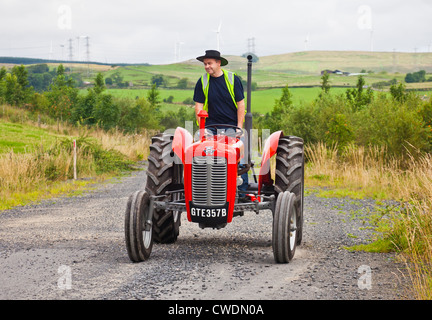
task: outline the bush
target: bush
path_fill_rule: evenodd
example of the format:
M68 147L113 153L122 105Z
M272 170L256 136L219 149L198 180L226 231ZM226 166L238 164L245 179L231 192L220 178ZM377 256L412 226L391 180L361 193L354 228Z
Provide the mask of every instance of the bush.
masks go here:
M179 80L177 84L177 88L180 89L186 89L188 84L188 82L187 78L183 78Z
M267 128L272 132L283 130L285 134L299 136L303 138L306 144L324 142L328 145L337 146L337 150L341 153L349 145L367 147L371 146L385 148L387 156L393 156L399 159L407 159L412 156L416 158L423 152L432 152L432 101L425 102L413 93L407 93L403 84L393 85L391 91L391 97L384 93L374 93L369 90L364 90L364 82L360 78L357 88L348 90L346 95L322 94L313 102L296 106L290 104L289 94L285 91L280 99L276 101L272 113L259 118L259 128L263 129Z
M426 74L425 70L420 70L420 71L412 73L408 73L405 78L405 82L410 83L421 82L425 82L426 80L425 76Z
M413 101L408 101L404 103L396 103L383 95L367 108L357 114L355 125L356 129L357 143L365 146L370 145L381 146L385 146L390 155L402 157L406 157L409 152L413 153L415 150L426 151L430 150L430 145L429 143L430 135L425 127L423 118L421 114L417 109L412 107ZM409 98L415 100L420 103L416 97Z
M167 85L167 81L163 75L161 74L156 74L158 75L153 75L151 81L152 84L156 85L156 87L165 87Z
M114 103L112 95L106 94L101 94L95 106L93 113L95 120L103 129L107 130L116 126L120 118L120 111L118 105Z
M354 131L345 114L335 114L328 122L328 129L325 136L325 142L329 145L336 145L339 151L343 150L346 146L352 142L354 138Z
M186 105L194 105L195 103L193 99L194 98L189 97L185 99L182 103Z
M316 115L316 109L313 104L306 104L293 109L289 116L282 123L282 128L281 128L284 132L284 134L297 136L303 138L306 143L317 143L320 139L318 127L319 127L318 119Z

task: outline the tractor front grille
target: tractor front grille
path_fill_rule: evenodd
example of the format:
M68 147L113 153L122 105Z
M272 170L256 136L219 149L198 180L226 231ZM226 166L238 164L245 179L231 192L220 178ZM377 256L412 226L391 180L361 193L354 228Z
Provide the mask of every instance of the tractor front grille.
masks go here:
M210 206L222 206L226 204L227 181L227 163L225 158L219 157L194 157L192 164L192 200L195 205Z

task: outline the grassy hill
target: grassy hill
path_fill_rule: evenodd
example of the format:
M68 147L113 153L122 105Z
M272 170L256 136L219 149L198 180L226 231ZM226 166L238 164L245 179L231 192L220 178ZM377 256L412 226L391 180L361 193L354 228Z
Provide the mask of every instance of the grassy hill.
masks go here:
M257 82L259 88L267 88L282 87L287 84L292 87L299 86L318 86L320 82L321 71L326 69L357 73L365 70L370 73L365 77L367 83L390 80L394 78L402 81L406 73L423 69L432 73L432 53L409 53L338 51L308 51L260 57L259 61L253 65L253 81ZM201 63L193 59L183 62L174 64L146 66L122 66L105 72L106 78L119 71L126 81L131 81L135 86L149 85L152 75L159 74L164 75L168 81L168 87L175 87L178 80L182 78L187 78L191 87L204 71ZM246 59L238 56L226 56L230 63L226 68L237 73L246 80ZM356 76L340 76L332 75L332 86L354 86L357 80Z
M305 86L319 86L320 82L321 71L326 69L357 73L365 69L369 74L365 77L366 83L370 84L374 82L396 79L402 81L406 73L422 70L432 74L432 53L371 52L361 51L306 51L260 57L259 61L253 65L253 81L257 83L259 88L264 89L279 87L284 87L287 83L290 87ZM132 82L134 86L150 86L152 75L163 74L167 81L167 87L175 88L179 79L188 78L188 87L193 87L197 80L204 72L201 62L193 59L179 63L162 65L120 65L114 66L101 64L63 63L74 71L82 73L87 80L92 80L96 72L102 72L105 78L110 77L117 72L122 76L124 81ZM247 76L246 72L247 64L246 58L235 56L226 56L230 63L225 69L236 72L245 80ZM332 86L354 86L357 80L356 76L342 76L332 75ZM416 88L421 87L432 88L432 83L424 83L422 84L409 84L408 87ZM54 67L60 63L49 63L50 67Z
M388 73L404 73L416 71L422 69L432 73L432 53L426 53L374 52L352 51L310 51L306 52L300 52L278 55L262 57L256 67L268 71L280 71L304 74L313 74L320 73L321 70L328 69L332 70L337 69L350 72L360 72L362 69L367 70L371 70L377 73L384 71Z

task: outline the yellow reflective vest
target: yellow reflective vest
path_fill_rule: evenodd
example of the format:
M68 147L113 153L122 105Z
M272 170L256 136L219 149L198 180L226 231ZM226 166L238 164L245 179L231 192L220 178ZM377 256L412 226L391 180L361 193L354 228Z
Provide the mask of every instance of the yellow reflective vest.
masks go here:
M235 74L222 69L227 87L235 106L237 107L237 103L235 99L234 88L234 76ZM202 86L205 98L203 109L208 112L208 93L209 89L210 75L206 72L201 78Z

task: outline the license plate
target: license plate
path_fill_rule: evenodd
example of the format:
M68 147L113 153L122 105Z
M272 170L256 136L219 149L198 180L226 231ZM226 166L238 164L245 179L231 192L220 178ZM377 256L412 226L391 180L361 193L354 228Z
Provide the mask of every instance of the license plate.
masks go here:
M204 223L209 224L219 224L227 222L228 208L228 202L223 207L219 206L218 207L204 206L199 206L195 205L190 201L190 214L192 222Z
M198 208L195 207L191 208L191 216L193 217L212 218L226 217L227 216L227 212L226 208L216 208L218 209L211 208L213 209L207 208Z

